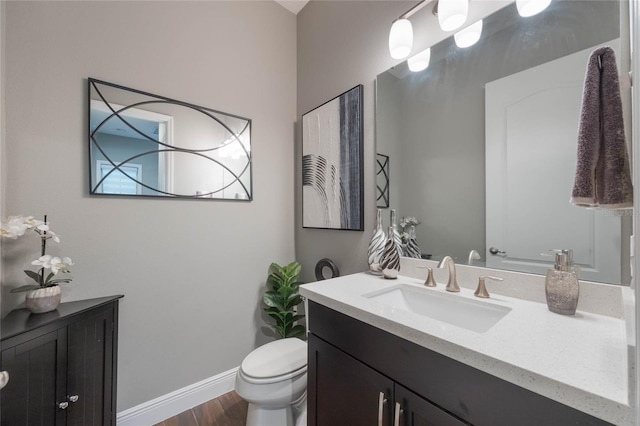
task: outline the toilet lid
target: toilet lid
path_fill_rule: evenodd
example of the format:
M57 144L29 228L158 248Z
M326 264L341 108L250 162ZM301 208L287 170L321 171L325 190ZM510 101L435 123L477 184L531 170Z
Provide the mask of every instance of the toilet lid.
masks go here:
M300 369L306 366L307 362L307 343L297 338L286 338L266 344L256 349L247 356L243 361L241 365L242 371L247 375L256 378L266 378L284 375Z

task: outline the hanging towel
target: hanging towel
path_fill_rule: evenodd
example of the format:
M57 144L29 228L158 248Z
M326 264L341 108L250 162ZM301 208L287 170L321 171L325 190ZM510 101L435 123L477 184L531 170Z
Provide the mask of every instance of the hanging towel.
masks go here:
M621 209L633 207L633 190L624 131L624 125L617 67L614 50L609 47L602 47L595 50L590 56L587 64L578 134L577 165L574 185L570 202L577 206L611 209Z

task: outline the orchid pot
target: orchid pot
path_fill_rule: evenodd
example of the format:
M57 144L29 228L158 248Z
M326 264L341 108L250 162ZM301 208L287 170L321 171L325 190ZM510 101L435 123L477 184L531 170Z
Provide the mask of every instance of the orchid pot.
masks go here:
M12 289L11 293L26 292L25 305L32 313L40 313L49 312L57 309L61 299L61 291L59 284L71 282L71 278L59 277L59 273L65 274L70 272L69 267L74 264L70 258L46 255L46 242L51 239L58 244L60 241L59 235L50 230L46 215L43 221L36 220L31 216L11 216L0 221L0 237L14 240L31 230L38 235L41 241L40 257L30 263L40 268L36 271L24 270L26 276L34 282Z
M56 285L51 287L45 287L27 291L25 298L25 307L31 312L36 314L50 312L56 310L61 300L61 290L59 286Z

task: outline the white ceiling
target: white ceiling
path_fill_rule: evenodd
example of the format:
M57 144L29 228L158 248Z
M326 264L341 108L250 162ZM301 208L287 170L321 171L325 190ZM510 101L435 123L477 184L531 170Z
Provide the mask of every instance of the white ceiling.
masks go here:
M309 0L274 0L278 3L295 14L299 14L297 13L307 4Z

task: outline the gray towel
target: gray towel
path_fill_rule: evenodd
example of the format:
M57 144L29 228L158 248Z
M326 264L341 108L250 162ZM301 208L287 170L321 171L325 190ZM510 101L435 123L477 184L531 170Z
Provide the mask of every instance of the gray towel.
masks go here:
M573 205L588 207L597 207L607 209L620 209L633 207L633 190L624 131L624 125L617 67L614 50L609 47L601 47L592 52L587 65L584 87L578 137L577 166L574 185L570 201Z

